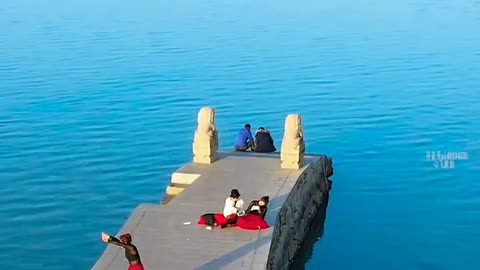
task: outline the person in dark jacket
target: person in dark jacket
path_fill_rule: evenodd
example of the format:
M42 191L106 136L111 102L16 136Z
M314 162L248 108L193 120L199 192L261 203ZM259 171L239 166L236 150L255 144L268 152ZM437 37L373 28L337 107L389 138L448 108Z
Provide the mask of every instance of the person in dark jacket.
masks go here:
M250 203L245 212L247 214L256 214L262 216L263 220L264 219L267 211L267 207L269 202L269 196L264 196L259 200L254 200Z
M269 131L262 127L260 127L257 131L255 137L255 145L254 150L255 152L268 153L275 152L276 150L273 140Z

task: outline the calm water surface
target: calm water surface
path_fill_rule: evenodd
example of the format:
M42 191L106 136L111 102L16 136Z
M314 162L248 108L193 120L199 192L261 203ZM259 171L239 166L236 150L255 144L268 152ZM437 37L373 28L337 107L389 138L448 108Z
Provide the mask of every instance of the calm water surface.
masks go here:
M230 149L237 129L246 122L271 129L279 147L284 118L289 113L300 113L303 117L308 151L328 154L334 157L336 173L323 238L315 244L305 269L393 269L450 269L479 270L478 249L480 238L480 2L471 0L447 1L419 0L395 1L368 0L364 1L270 1L185 1L117 1L3 0L0 9L0 189L0 260L5 269L48 269L53 270L90 269L105 247L99 240L99 231L116 232L138 203L161 201L173 170L191 160L191 143L199 107L212 105L217 109L217 121L222 149ZM468 152L468 160L457 161L451 169L435 168L434 162L426 160L426 151Z

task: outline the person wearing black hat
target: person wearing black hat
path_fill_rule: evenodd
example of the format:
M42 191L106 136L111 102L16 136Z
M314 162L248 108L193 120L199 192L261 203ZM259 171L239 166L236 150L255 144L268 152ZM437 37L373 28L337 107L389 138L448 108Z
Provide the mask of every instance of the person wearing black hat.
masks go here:
M238 212L243 211L244 201L240 198L240 194L238 190L236 189L232 189L231 192L230 196L226 199L223 214L229 221L228 224L232 225L235 224L238 213Z
M257 131L255 135L255 146L252 150L256 152L267 153L275 152L276 150L273 140L269 131L262 127L260 127Z

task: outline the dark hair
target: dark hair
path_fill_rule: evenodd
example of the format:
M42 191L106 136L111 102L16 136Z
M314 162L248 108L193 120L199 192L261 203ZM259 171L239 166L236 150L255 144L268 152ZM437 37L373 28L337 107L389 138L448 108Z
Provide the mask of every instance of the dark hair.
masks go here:
M132 238L130 234L128 233L126 234L124 234L119 237L119 239L123 242L127 244L130 244L132 240Z
M266 205L267 203L268 205L269 200L269 196L263 196L260 200L264 201Z
M245 126L243 127L247 128L251 128L251 125L249 124L245 124Z
M265 128L264 127L260 127L257 129L261 130L265 130Z

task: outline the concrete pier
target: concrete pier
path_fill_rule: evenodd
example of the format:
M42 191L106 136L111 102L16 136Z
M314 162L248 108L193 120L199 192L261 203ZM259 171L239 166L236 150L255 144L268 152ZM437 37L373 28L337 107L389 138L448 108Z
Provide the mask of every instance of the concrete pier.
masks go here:
M201 135L196 135L197 143L193 148L201 151L194 153L194 162L186 165L173 174L171 184L167 189L168 196L162 204L141 204L133 213L118 234L129 232L132 236L133 242L138 248L144 265L147 270L211 270L222 269L239 270L288 269L293 261L329 189L328 179L333 173L332 160L322 155L305 155L304 150L303 133L301 141L290 131L287 137L294 137L301 147L281 146L285 151L292 150L288 155L278 153L264 154L252 152L237 152L217 153L218 142L201 143ZM218 227L209 230L196 224L200 216L208 212L222 212L225 200L233 187L239 190L246 205L251 201L265 195L271 196L266 219L271 226L268 230L248 231L234 227L222 229ZM109 245L92 270L119 270L128 268L123 249L116 246ZM213 139L217 136L214 124L214 111L210 111L209 126L215 131L202 138ZM202 154L201 145L206 145L205 155ZM292 119L286 121L291 125ZM300 157L294 155L295 150Z

